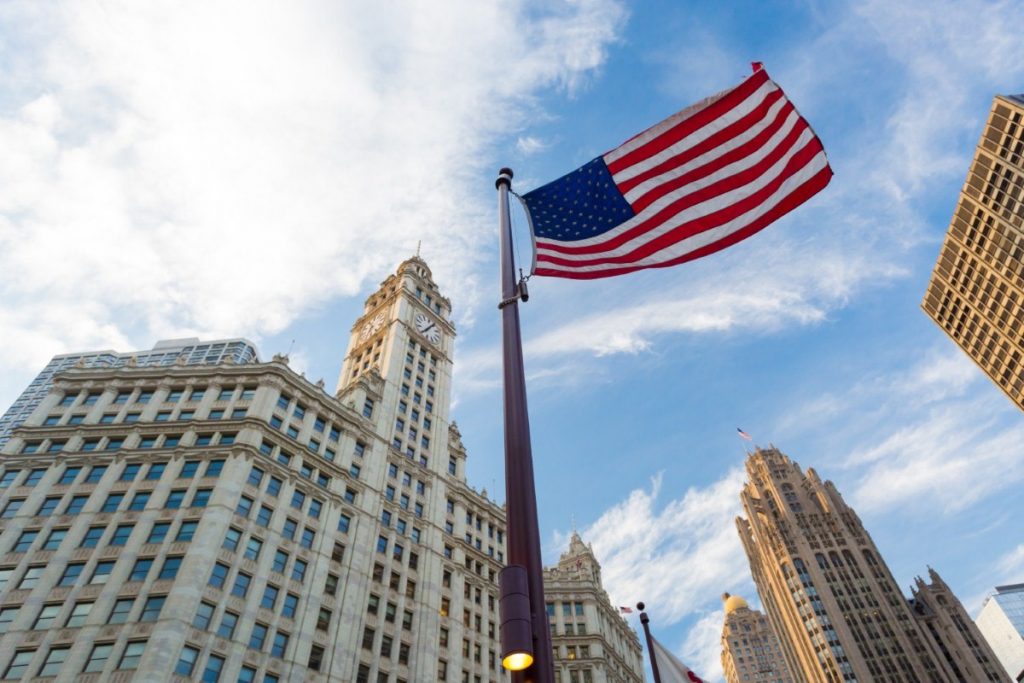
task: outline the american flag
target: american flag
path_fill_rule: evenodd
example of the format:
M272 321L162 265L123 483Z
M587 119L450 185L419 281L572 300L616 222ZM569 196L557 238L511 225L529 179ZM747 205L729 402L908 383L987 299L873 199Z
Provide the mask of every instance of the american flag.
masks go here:
M742 428L737 427L737 432L739 437L750 442L752 438L748 433L741 429Z
M631 614L633 613L633 609L631 607L625 606L620 606L619 609L620 613L627 614Z
M755 63L755 72L734 88L726 90L681 111L567 175L523 195L535 242L534 274L579 279L607 277L649 268L670 266L708 255L749 237L809 199L826 186L833 175L820 140L764 69Z

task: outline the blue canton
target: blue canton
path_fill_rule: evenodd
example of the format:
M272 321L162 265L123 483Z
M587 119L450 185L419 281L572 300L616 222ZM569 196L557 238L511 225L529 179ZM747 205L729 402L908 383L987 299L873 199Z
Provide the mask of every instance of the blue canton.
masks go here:
M579 168L548 184L527 193L523 197L529 210L536 237L567 241L584 240L606 232L633 217L634 212L617 187L603 159L599 157Z

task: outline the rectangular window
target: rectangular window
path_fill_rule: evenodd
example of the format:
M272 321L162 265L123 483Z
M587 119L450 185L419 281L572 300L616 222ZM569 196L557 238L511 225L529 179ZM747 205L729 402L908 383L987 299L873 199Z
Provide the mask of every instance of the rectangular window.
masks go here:
M128 579L129 582L141 582L145 581L154 562L153 558L140 558L136 560Z
M13 499L8 502L0 514L0 518L4 518L7 519L15 517L17 513L25 502L24 499Z
M108 580L111 573L114 567L115 563L114 561L105 561L97 564L90 580L90 584L105 584Z
M172 490L169 494L165 502L164 507L166 509L178 509L182 506L186 492L185 488L177 490Z
M285 654L289 640L289 635L279 631L275 634L270 653L274 657L283 658Z
M301 583L304 579L308 563L300 559L296 559L293 565L292 575L292 579Z
M153 544L163 543L169 533L170 523L157 523L153 525L146 543Z
M55 647L50 650L47 656L42 667L36 676L42 677L56 676L59 672L65 661L70 651L70 647Z
M298 598L295 594L288 593L285 597L281 612L282 616L286 617L290 619L294 617L297 610Z
M191 478L195 476L198 471L200 465L200 461L186 461L182 467L181 471L179 473L178 478Z
M248 647L257 651L261 651L265 644L269 628L261 623L256 623L253 627L249 640Z
M283 481L275 477L270 477L266 491L267 494L274 497L278 497L282 486Z
M166 600L166 596L150 596L145 603L140 618L140 622L149 622L156 621L159 617L161 611Z
M132 670L137 669L146 644L146 641L137 641L133 642L129 642L123 654L120 662L118 668L124 670Z
M50 533L42 547L43 550L56 550L67 535L67 529L53 529Z
M130 510L139 511L144 510L150 498L150 492L140 492L135 494L127 509Z
M109 624L121 624L126 622L134 604L134 598L123 598L116 601L107 622Z
M258 560L263 544L261 540L254 537L250 537L247 542L243 557L254 561Z
M268 583L262 596L260 606L263 608L271 611L275 609L276 601L279 594L279 588L273 585Z
M95 673L102 672L110 658L113 648L113 644L99 644L94 646L90 655L83 669L83 673Z
M297 522L287 517L282 527L282 535L290 540L294 540L297 529Z
M207 506L212 495L212 489L198 489L193 496L190 507L195 508L199 508Z
M165 471L166 465L162 463L158 463L150 465L150 466L145 477L146 480L159 480Z
M242 495L236 508L236 514L243 517L247 518L251 511L254 501L250 498Z
M23 531L12 549L12 552L19 553L27 552L37 537L38 537L39 531Z
M230 571L230 567L220 563L216 563L213 570L208 584L216 588L222 588Z
M192 675L196 662L199 656L199 649L185 645L182 649L179 659L174 668L174 673L178 675L189 677Z
M158 580L172 580L176 577L181 565L183 558L182 556L168 556L165 560L163 565L158 575Z
M134 527L131 525L120 525L115 528L115 531L110 541L110 545L122 546L126 545Z
M101 480L107 469L107 466L93 466L90 470L85 480L85 483L97 483Z
M201 602L198 608L195 616L193 620L193 626L201 630L207 630L212 620L213 615L216 609L215 605L205 602Z
M208 478L215 478L219 476L223 470L224 460L219 459L209 461L204 472L203 477Z
M270 523L274 511L266 506L261 506L255 521L259 526L268 527Z
M124 494L109 494L101 507L100 512L115 512L120 505L124 498Z
M62 607L61 603L44 605L39 614L33 626L33 630L43 630L51 627Z
M231 590L231 594L240 598L245 598L251 583L252 577L244 572L240 572L237 576L234 584Z
M222 617L220 625L217 630L217 635L223 638L230 640L233 636L236 627L238 622L238 615L229 611L225 611Z
M315 538L315 531L307 527L306 526L303 530L300 540L300 546L307 548L312 548L313 543Z
M83 572L85 563L69 563L66 567L61 577L58 581L58 586L70 586L75 584ZM30 567L25 576L26 578L34 569L39 571L35 579L38 580L38 575L42 574L42 567ZM21 583L24 584L24 577ZM18 587L25 587L22 584Z

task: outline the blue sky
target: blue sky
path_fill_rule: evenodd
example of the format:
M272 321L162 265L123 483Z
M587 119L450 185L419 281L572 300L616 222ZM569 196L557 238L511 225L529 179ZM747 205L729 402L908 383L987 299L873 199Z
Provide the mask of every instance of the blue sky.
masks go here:
M454 301L459 332L454 413L470 451L469 477L478 487L502 488L494 175L509 164L523 192L580 165L682 107L740 81L761 60L822 137L836 175L827 190L780 223L726 252L680 267L590 283L535 279L522 312L541 517L547 560L555 560L574 522L604 563L606 586L617 604L647 601L659 637L704 676L719 677L720 592L755 595L734 527L744 454L737 425L832 480L860 514L903 586L930 564L942 573L973 612L991 585L1024 579L1024 540L1021 535L1024 426L1019 412L923 314L918 306L994 93L1024 92L1024 47L1017 34L1024 12L1016 2L620 3L613 1L417 3L3 3L0 10L0 404L7 405L53 353L94 348L143 349L160 337L250 336L266 358L293 345L293 365L334 385L349 331L364 298L420 242L437 280ZM528 257L523 215L515 214L523 257Z

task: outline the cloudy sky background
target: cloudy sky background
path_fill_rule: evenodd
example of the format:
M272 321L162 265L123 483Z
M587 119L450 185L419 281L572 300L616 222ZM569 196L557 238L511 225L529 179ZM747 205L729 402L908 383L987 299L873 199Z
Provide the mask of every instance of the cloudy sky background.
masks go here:
M293 346L293 365L333 386L360 302L417 243L457 309L456 416L471 454L470 480L493 491L501 488L500 362L496 300L495 170L510 164L523 191L576 167L685 105L738 82L761 60L822 137L837 175L828 189L794 215L729 251L686 266L596 282L534 280L523 317L540 505L547 560L556 559L574 522L604 564L606 586L617 604L647 601L657 634L705 677L719 677L720 592L756 596L734 527L744 454L737 425L832 479L861 514L901 584L934 565L974 612L993 584L1024 580L1024 539L1021 534L1024 427L1020 413L923 314L918 306L994 93L1024 92L1024 48L1017 35L1024 13L1017 2L714 3L510 0L503 3L7 2L0 5L0 406L7 406L52 354L76 350L148 348L158 338L247 336L268 356ZM529 258L524 217L516 214L522 258Z

